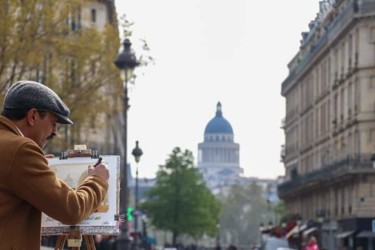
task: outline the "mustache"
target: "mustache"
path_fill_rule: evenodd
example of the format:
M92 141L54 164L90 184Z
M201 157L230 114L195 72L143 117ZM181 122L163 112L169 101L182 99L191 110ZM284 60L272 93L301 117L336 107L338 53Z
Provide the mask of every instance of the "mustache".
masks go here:
M47 140L52 140L54 136L55 138L56 134L57 133L51 133L47 138Z

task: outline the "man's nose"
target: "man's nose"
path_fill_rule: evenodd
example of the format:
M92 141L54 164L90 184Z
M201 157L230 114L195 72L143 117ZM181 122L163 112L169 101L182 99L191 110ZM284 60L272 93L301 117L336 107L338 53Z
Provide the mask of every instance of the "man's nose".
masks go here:
M52 134L55 136L57 133L57 127L56 122L53 126L52 130Z

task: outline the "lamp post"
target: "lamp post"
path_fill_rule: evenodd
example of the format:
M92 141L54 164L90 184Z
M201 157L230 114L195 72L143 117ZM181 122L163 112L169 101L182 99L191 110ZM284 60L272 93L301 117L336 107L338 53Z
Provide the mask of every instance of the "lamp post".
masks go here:
M146 214L142 214L142 218L141 216L142 222L142 227L143 239L142 244L144 249L149 249L148 234L147 229L147 225L148 219Z
M323 246L323 225L325 218L325 211L324 209L321 209L317 210L316 214L319 225L319 233L318 242L321 247Z
M217 230L216 245L216 249L221 249L221 245L220 240L221 242L220 237L220 230L221 226L219 222L216 226Z
M133 71L139 64L136 58L135 54L131 48L131 44L130 39L126 38L123 43L124 48L122 52L118 55L114 62L114 63L121 71L123 78L124 82L123 91L123 108L124 130L123 137L124 147L122 167L120 173L121 177L120 190L120 214L123 220L119 237L117 243L117 249L119 250L130 249L129 245L128 220L126 216L126 212L128 207L128 199L129 195L128 182L127 152L127 131L128 121L127 112L129 107L128 90L128 81L131 79Z
M136 165L136 170L135 189L135 216L134 221L135 237L134 241L135 249L138 249L138 225L139 205L139 196L138 177L138 164L143 153L143 152L139 147L139 143L140 142L136 141L136 147L132 150L132 154L134 157L137 164Z

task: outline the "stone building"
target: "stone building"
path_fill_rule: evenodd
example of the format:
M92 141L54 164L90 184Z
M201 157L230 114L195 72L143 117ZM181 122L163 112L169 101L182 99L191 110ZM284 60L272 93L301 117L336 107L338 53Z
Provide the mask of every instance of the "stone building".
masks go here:
M58 136L47 145L46 152L57 154L65 150L71 149L78 144L86 144L90 148L97 148L101 154L115 154L124 151L118 124L124 124L121 113L122 107L122 83L120 71L114 66L113 62L116 57L121 46L116 10L114 2L110 0L93 0L85 1L75 0L66 2L56 1L29 1L25 4L20 4L16 1L5 1L0 21L2 29L0 45L4 52L0 60L1 69L0 74L0 101L1 103L8 88L15 82L22 80L31 80L39 82L48 86L56 92L71 110L70 118L74 121L74 126L58 126Z
M279 197L285 201L287 212L301 218L305 225L301 230L309 228L305 222L312 221L317 222L309 232L318 235L320 246L329 249L344 246L351 250L361 246L365 249L375 249L375 236L373 223L375 219L375 170L374 166L375 142L375 0L325 0L319 2L319 12L314 20L309 23L309 32L303 32L299 51L288 64L289 74L282 84L281 93L286 99L286 115L283 127L285 134L285 143L282 154L285 170L285 181L278 186ZM309 236L300 232L296 237Z

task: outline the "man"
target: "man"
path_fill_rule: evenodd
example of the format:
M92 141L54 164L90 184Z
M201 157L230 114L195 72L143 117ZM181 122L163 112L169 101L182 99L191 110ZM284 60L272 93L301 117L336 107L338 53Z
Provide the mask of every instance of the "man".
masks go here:
M48 167L48 162L42 148L57 134L57 123L66 124L74 124L69 118L70 110L54 91L42 84L31 81L21 81L12 85L5 95L3 110L0 116L0 250L17 249L35 250L40 249L41 233L41 216L42 212L55 219L67 225L73 225L79 223L93 212L103 200L107 192L109 174L108 167L104 164L100 164L95 167L90 165L88 171L89 175L79 187L72 189L64 182L56 177L55 173Z

